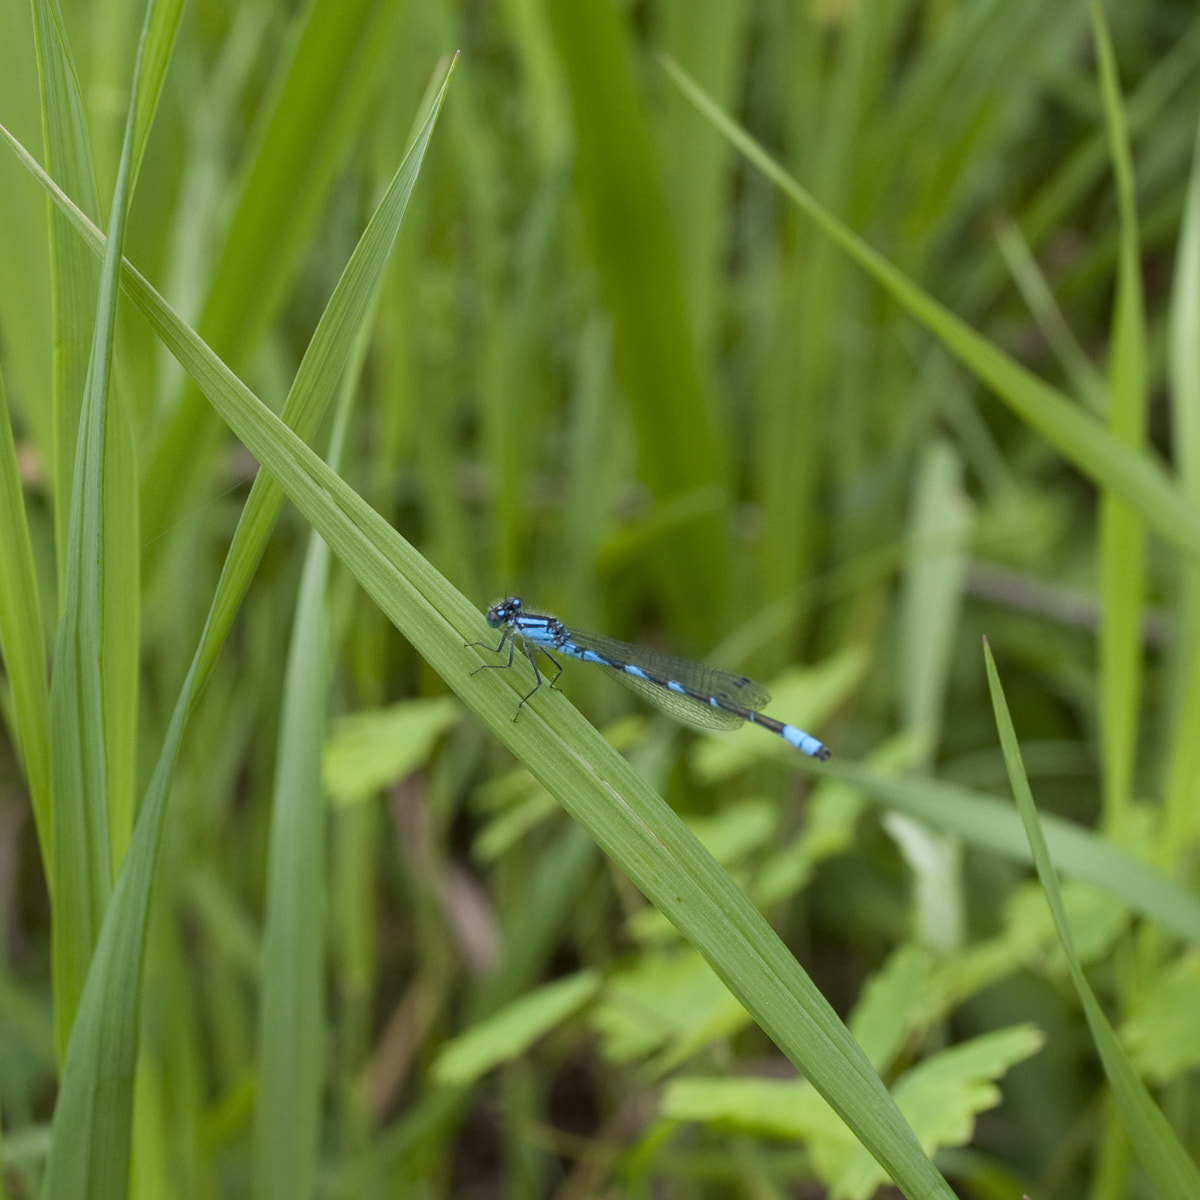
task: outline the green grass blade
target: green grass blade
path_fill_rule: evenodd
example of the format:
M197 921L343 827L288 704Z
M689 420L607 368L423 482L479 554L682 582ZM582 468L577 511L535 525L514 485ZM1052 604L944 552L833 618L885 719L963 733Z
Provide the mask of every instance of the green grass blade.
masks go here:
M351 353L354 338L367 319L410 200L457 62L457 57L449 64L427 107L425 119L350 258L311 339L282 410L282 419L305 441L315 432L339 383ZM202 687L232 622L285 498L276 480L262 472L256 478L229 550L199 651L197 684Z
M931 444L918 464L909 543L912 548L904 577L901 674L904 724L918 735L928 756L940 745L968 565L966 549L972 532L973 508L963 486L961 462L950 444L940 441ZM937 544L937 554L920 548Z
M94 323L100 275L100 264L79 244L62 212L51 208L50 239L54 343L54 392L55 438L53 467L58 575L60 598L65 584L69 502ZM44 145L48 170L91 219L101 221L101 207L82 98L71 48L66 43L62 14L53 0L37 0L33 6L33 23L39 67Z
M1045 383L976 332L918 286L824 208L736 123L714 106L689 76L673 61L664 58L665 69L697 108L804 212L906 310L940 339L950 352L1017 415L1098 486L1119 496L1167 541L1194 556L1200 556L1200 511L1174 487L1159 464L1148 455L1137 455L1059 391Z
M662 184L670 209L681 266L681 281L698 348L710 345L721 310L721 279L710 267L721 255L724 232L724 180L730 166L731 151L714 132L697 138L689 109L676 94L665 95L659 144ZM664 5L662 37L724 101L732 103L743 83L745 45L750 29L747 0L714 6L702 21L695 20L692 8L686 5Z
M1150 919L1195 946L1200 948L1200 901L1186 886L1143 862L1102 836L1057 817L1047 816L1042 823L1061 870L1122 901L1131 911ZM929 779L890 778L871 768L835 758L826 769L831 775L857 788L883 806L907 814L978 849L1024 863L1030 862L1028 845L1016 815L1002 802L964 787Z
M279 307L308 247L334 178L345 157L378 78L378 70L398 16L397 7L382 0L320 1L303 8L287 57L272 88L237 188L237 202L211 280L199 326L206 338L227 360L237 363L253 347ZM147 553L152 565L162 533L174 523L193 496L193 484L210 469L219 431L202 400L188 388L153 448L142 486Z
M134 144L146 135L138 126L136 106L129 114L113 200L76 447L66 548L62 615L56 636L51 691L52 857L48 865L56 907L52 930L56 1041L63 1056L111 888L113 862L122 852L132 810L133 726L136 716L137 607L128 602L138 591L136 507L133 503L133 458L127 422L110 396L114 328L126 217L131 192ZM178 23L179 3L150 5L140 51L150 30ZM108 785L111 756L117 761L123 794L111 805ZM140 77L135 66L133 96L140 94ZM119 547L110 557L107 546Z
M431 1075L440 1084L455 1086L471 1083L500 1064L520 1055L538 1038L551 1031L596 995L602 984L602 978L594 972L581 971L549 983L473 1026L445 1046L431 1069Z
M96 319L101 265L78 243L62 213L54 209L49 220L54 338L54 444L53 469L57 572L60 606L77 563L69 563L69 531L75 464L83 428L81 423ZM35 43L38 53L44 146L50 169L93 219L99 219L100 205L83 106L70 47L66 43L62 17L55 4L41 0L33 6ZM49 891L56 896L62 863L54 847L56 824L68 823L68 877L80 881L88 879L85 824L54 812L60 803L80 804L79 783L68 764L70 742L77 737L56 725L51 745L58 747L50 761L58 760L59 780L73 782L71 797L60 796L57 784L50 798L50 821L39 822ZM100 423L114 439L104 438L104 472L89 491L87 504L97 508L120 491L129 456L120 452L129 430L116 409L103 408ZM101 753L97 769L104 776L103 787L95 793L94 836L98 841L107 827L109 809L104 796L109 780L109 758ZM106 560L91 603L103 610L104 583L127 567L126 555L120 551L111 565ZM128 695L130 678L115 668L126 656L114 657L111 695ZM97 725L105 700L101 683L90 720ZM81 975L62 1013L69 1018L82 983ZM68 904L86 907L83 893L71 886ZM54 673L68 690L68 663ZM124 720L112 720L113 733L125 733ZM58 1028L61 1052L70 1026ZM84 965L94 937L84 936ZM62 702L58 721L72 721ZM107 881L97 894L100 904L107 893ZM96 624L107 632L108 624L98 615ZM102 859L97 846L94 855L97 865ZM97 731L91 740L99 742L103 735ZM106 844L103 857L112 859ZM126 708L121 717L135 715ZM124 747L130 738L118 737Z
M285 674L267 866L262 982L259 1007L259 1077L256 1098L255 1195L263 1200L283 1200L313 1194L320 1140L320 1094L325 1041L322 976L324 957L324 834L326 809L321 783L321 750L325 735L328 680L326 606L329 554L327 545L313 533L305 560ZM344 435L348 404L341 405L335 443Z
M1147 5L1107 13L1122 94L1097 63L1090 6L987 0L965 5L732 3L704 22L684 0L579 14L526 0L500 10L363 1L205 7L174 42L148 28L132 94L136 31L111 6L32 0L76 57L78 96L77 157L102 183L91 224L25 185L32 168L1 153L0 350L17 463L0 462L0 491L21 525L0 535L0 560L30 544L41 608L21 599L27 653L49 696L50 654L73 464L56 469L48 226L93 276L76 364L86 363L123 122L134 112L126 256L145 276L123 275L104 435L100 644L109 899L63 1063L56 1058L47 897L37 873L8 664L0 664L0 707L14 787L0 827L18 835L14 953L0 960L6 1038L4 1187L37 1195L54 1141L56 1183L150 1198L272 1192L368 1197L397 1187L438 1194L477 1163L479 1117L509 1148L489 1178L506 1195L563 1174L622 1192L827 1189L865 1197L885 1176L867 1141L912 1192L946 1194L888 1114L803 979L675 832L662 796L758 909L836 1009L936 1168L963 1194L1154 1193L1125 1133L1064 962L1004 770L978 658L957 651L972 627L990 632L1030 778L1062 816L1042 823L1080 959L1131 1060L1196 1164L1199 1143L1178 1104L1196 1062L1200 901L1189 872L1200 830L1200 567L1185 520L1161 535L1109 483L1088 428L1198 514L1200 378L1188 175L1200 108L1200 9L1164 27ZM760 730L700 736L642 710L600 673L571 667L512 721L530 669L480 673L481 608L505 587L573 623L753 674L775 693L768 712L820 732L836 756L815 766ZM1058 438L1096 464L1098 487L946 345L692 103L658 65L663 48L824 207L1084 421ZM687 341L722 470L713 485L657 495L646 485L645 454L691 455L688 426L673 444L628 365L647 296L619 294L643 267L679 302L655 315ZM744 1122L683 1125L654 1099L673 1074L794 1075L809 1066L865 1141L801 1078L812 1123L789 1145ZM33 20L0 4L0 112L43 164ZM1056 1036L1001 1084L1007 1054L952 1075L919 1116L896 1082L933 1074L1023 1009ZM389 251L413 116L436 46L472 46ZM312 536L344 555L323 588L330 661L284 670L306 648L296 593ZM703 525L719 528L732 569L679 599L662 549ZM599 1010L524 1005L563 964L607 978ZM364 353L344 467L323 470L295 443L322 444ZM324 762L325 811L311 799L319 701L358 712ZM521 1137L554 1124L564 1080L591 1102L567 1141ZM472 1025L482 1040L451 1085L430 1072ZM1125 140L1137 173L1135 218L1113 182ZM567 702L576 703L648 786L622 774ZM1143 260L1144 329L1135 318L1130 246ZM237 427L243 445L170 351L169 340ZM612 234L631 204L645 252ZM1150 438L1128 420L1152 387ZM648 1126L612 1124L641 1095ZM1003 1090L1002 1124L974 1115ZM164 64L167 93L144 134ZM696 600L715 585L726 615Z
M138 1010L104 967L126 956L128 927L116 920L106 919L95 947L94 967L87 975L62 1074L54 1115L49 1162L42 1194L45 1200L59 1200L86 1195L101 1200L116 1200L127 1196L134 1064L137 1050ZM145 845L155 823L139 819L109 905L110 914L124 910L133 891L148 895L154 860Z
M995 233L997 244L1012 277L1046 341L1053 349L1061 367L1076 393L1098 414L1103 414L1107 404L1107 383L1076 338L1057 302L1052 290L1018 224L1012 220L997 219Z
M1145 537L1141 518L1123 499L1105 490L1101 497L1099 537L1100 553L1099 585L1101 618L1099 644L1100 716L1104 809L1112 828L1119 828L1131 797L1142 684L1142 617L1145 595ZM1123 104L1119 91L1112 46L1100 7L1092 0L1091 9L1115 177L1120 221L1117 284L1109 381L1108 421L1113 435L1141 458L1146 448L1147 371L1139 237L1133 175Z
M666 503L712 488L729 489L730 483L710 393L704 384L685 305L680 263L654 157L650 130L636 94L618 9L605 5L578 5L569 0L553 0L547 9L571 97L577 143L577 169L590 223L596 268L602 280L614 324L614 350L638 442L640 473L656 500ZM732 577L728 530L715 512L702 514L664 540L660 553L664 566L659 582L669 598L672 619L683 632L697 625L693 597L698 591L720 608L731 595L727 582Z
M110 878L114 878L126 849L133 823L137 788L137 742L141 637L140 536L136 459L130 413L115 393L108 404L103 457L103 501L101 537L103 545L101 679L104 720L104 755Z
M619 864L704 956L773 1039L797 1063L897 1182L912 1194L950 1196L949 1189L927 1158L859 1048L802 969L759 914L682 823L579 714L557 696L530 702L518 723L511 719L518 696L513 683L494 672L473 675L479 656L463 644L483 636L482 616L244 387L131 267L127 273L132 297L222 415L414 647Z
M1046 894L1071 975L1121 1117L1141 1165L1161 1196L1182 1199L1200 1195L1200 1175L1135 1070L1090 986L1077 955L1062 900L1056 870L1043 833L1021 757L1019 745L990 649L985 642L985 654L989 685L1001 743L1016 804L1025 827L1038 875Z
M518 723L511 719L519 693L495 671L474 675L479 655L464 645L483 636L482 616L246 388L131 266L125 274L132 298L251 452L277 477L288 495L412 645L617 862L627 874L701 952L764 1029L805 1073L899 1185L914 1195L951 1196L949 1188L922 1151L877 1075L826 1001L754 907L670 809L560 695L530 702ZM69 204L33 164L27 163L60 204ZM89 240L97 235L79 213L72 219Z
M760 319L775 346L764 354L765 379L756 371L746 379L754 399L748 422L762 530L756 559L765 596L781 599L793 598L797 581L809 577L828 549L829 515L821 510L820 493L856 453L845 433L876 420L842 353L850 301L862 284L853 266L819 230L784 213L777 248L772 245L760 285L779 296ZM889 0L860 8L829 47L820 36L804 36L774 63L775 81L758 83L756 63L746 86L785 94L792 134L784 134L814 192L839 211L855 210L881 181L860 169L865 146L881 124L880 101L890 62L903 35L904 5ZM684 133L687 101L671 97L680 107L678 140L693 141L695 132ZM889 139L864 152L873 164L891 153Z
M106 655L133 640L136 663L136 633L123 636L106 629L107 622L130 619L128 612L114 613L111 601L129 588L130 551L108 564L104 551L107 537L130 535L130 517L137 511L107 513L105 506L130 494L132 455L121 441L122 417L109 411L113 339L126 219L132 184L134 147L146 134L138 124L138 98L143 85L137 64L107 236L71 486L62 613L56 638L51 692L53 856L47 869L55 875L52 938L56 1044L64 1060L109 898L114 847L106 775L106 700L113 700L112 686L101 674L109 669ZM45 1196L125 1197L128 1185L130 1104L115 1103L102 1085L74 1093L81 1107L72 1104L65 1086L55 1113L53 1138L44 1191ZM177 24L180 4L150 5L139 46L139 64L150 32ZM122 1037L105 1047L106 1054L132 1063L136 1048L136 1007L123 1016ZM107 1080L117 1090L132 1088L132 1069ZM131 687L116 660L110 665L126 691ZM92 1011L110 1000L93 992L90 999ZM128 696L120 696L116 703L129 713ZM147 117L154 105L143 101Z
M41 846L48 853L49 797L49 697L41 607L21 483L3 378L0 374L0 580L0 646L11 695L13 730L26 773Z
M182 12L182 3L155 3L150 5L138 49L137 67L138 77L133 96L135 107L131 115L132 127L129 190L131 195L140 172L155 113L158 107L171 58Z
M68 1195L71 1185L95 1167L87 1155L108 1153L114 1186L127 1148L139 1001L139 979L151 887L169 786L186 719L255 565L280 504L279 490L264 477L256 505L249 503L229 558L205 633L183 688L101 934L70 1044L55 1125L74 1132L69 1144L64 1141L55 1185ZM415 143L395 177L337 286L299 371L285 411L302 424L313 427L347 362L354 340L365 321L437 117L449 77L447 73ZM104 247L100 234L68 204L93 253ZM55 189L22 150L19 156L51 190ZM104 1104L93 1104L99 1094Z
M1200 325L1200 127L1198 123L1176 261L1171 309L1169 362L1172 438L1182 489L1196 504L1200 504L1200 351L1195 334ZM1177 863L1194 841L1200 824L1195 798L1200 792L1200 740L1193 733L1200 725L1200 571L1192 564L1185 564L1177 605L1179 682L1176 691L1165 792L1164 863Z
M100 493L86 502L101 505L103 554L100 579L101 701L104 714L104 768L110 868L115 873L131 829L135 794L140 615L140 572L136 474L131 424L125 406L114 393L103 404L103 455ZM89 365L94 354L94 325L110 315L96 309L101 267L79 242L57 211L51 219L51 256L55 335L55 508L59 590L65 591L69 573L68 522ZM40 0L34 6L34 28L39 60L46 155L52 172L90 215L97 218L101 208L74 58L66 40L62 15L53 0ZM152 84L141 91L144 105L156 104L165 61ZM156 10L170 33L179 19L169 5ZM133 122L134 136L145 142L150 112ZM132 194L133 173L125 187ZM47 846L47 862L53 861L52 850Z
M51 489L54 485L55 461L54 405L40 399L52 396L55 365L51 274L46 270L53 206L47 206L38 191L24 186L24 170L13 161L0 164L0 193L4 198L4 236L0 241L0 323L4 331L4 368L11 407L39 458ZM0 109L6 122L30 145L37 145L43 125L43 106L39 92L38 57L29 5L0 4L0 44L4 68L0 72ZM24 397L39 398L32 403L23 403Z

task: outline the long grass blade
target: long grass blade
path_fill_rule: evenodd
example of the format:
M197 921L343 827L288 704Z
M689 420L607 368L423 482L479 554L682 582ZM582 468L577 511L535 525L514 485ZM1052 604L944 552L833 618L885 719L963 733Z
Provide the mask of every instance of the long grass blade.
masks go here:
M1105 489L1101 497L1099 537L1101 621L1099 638L1101 751L1104 763L1103 793L1109 827L1118 829L1131 801L1142 679L1142 616L1145 594L1145 535L1141 514L1129 507L1124 499ZM1141 280L1141 255L1132 166L1124 108L1117 81L1113 50L1101 8L1094 1L1090 4L1114 171L1120 224L1116 296L1109 381L1108 422L1114 436L1141 458L1146 446L1147 393L1144 307Z
M1046 384L940 304L824 208L753 139L715 105L677 63L664 58L666 70L699 111L899 303L943 342L947 349L1018 416L1098 486L1120 497L1166 540L1193 556L1200 556L1200 511L1178 492L1156 460L1130 450L1107 429L1058 390Z
M1037 871L1053 916L1062 949L1117 1106L1140 1163L1162 1197L1183 1199L1200 1195L1200 1175L1129 1060L1088 981L1078 957L1064 907L1056 871L1042 829L1022 761L1017 737L990 649L985 643L987 674L998 730L1012 789L1029 842Z
M240 362L276 313L308 247L336 173L354 140L352 134L376 84L401 9L380 0L352 0L343 4L311 4L300 9L295 30L248 149L227 234L214 267L199 325L207 341L234 363ZM142 486L147 552L152 570L162 534L191 500L196 482L211 465L219 431L201 398L188 387L151 450Z
M257 505L248 504L249 518L240 526L205 633L182 690L103 925L72 1034L56 1113L51 1195L72 1195L94 1169L99 1183L117 1193L128 1170L128 1139L140 993L140 973L152 883L169 787L186 721L280 506L280 493L264 478ZM286 411L310 427L319 419L321 399L330 395L369 308L445 93L445 79L418 137L354 255L314 337ZM99 232L67 201L72 220L88 231L87 243L94 254L105 246ZM24 163L49 183L31 159L9 139Z
M597 841L704 956L769 1035L804 1072L901 1188L915 1195L950 1198L951 1190L925 1154L865 1056L811 980L749 901L676 816L596 731L569 706L531 701L519 723L511 720L516 691L494 671L476 676L477 655L463 646L483 635L480 614L398 534L246 389L131 266L126 275L132 298L239 437L271 473L370 595L428 662ZM80 214L71 216L89 242L98 237ZM59 204L66 201L33 163L29 164Z
M100 275L100 287L70 487L71 506L67 530L62 612L56 637L51 695L52 856L47 869L55 876L52 940L56 1043L64 1060L79 1008L87 1008L80 1022L86 1029L112 998L94 992L85 1000L85 986L109 900L114 859L125 847L114 845L108 782L106 723L119 712L132 713L130 694L137 695L121 666L131 645L136 665L136 627L123 633L107 627L118 618L111 601L130 588L128 573L138 574L128 548L109 563L104 552L109 538L128 539L131 519L136 547L136 506L109 513L105 506L126 501L132 490L132 455L120 412L110 410L110 375L125 226L135 171L135 147L142 143L157 100L162 70L143 80L139 72L143 56L169 46L182 6L168 2L151 4L146 13L132 85L133 104L128 115ZM52 1198L86 1194L106 1200L125 1197L127 1190L132 1106L113 1095L130 1089L136 1048L136 1005L115 1016L115 1038L104 1046L89 1087L76 1076L73 1089L63 1082L43 1194ZM127 726L114 732L117 754L132 748ZM120 695L102 673L102 665L119 680Z
M313 532L305 559L285 674L267 869L265 925L259 1020L259 1084L256 1097L255 1196L270 1200L312 1195L316 1176L324 1038L322 979L324 940L323 849L325 805L321 782L321 750L325 734L328 664L325 596L329 563L329 547ZM334 435L331 465L336 468L349 410L349 380Z
M43 849L48 851L49 797L49 694L39 593L19 471L3 378L0 374L0 577L5 581L0 590L0 647L11 693L13 721Z
M639 448L640 471L654 497L664 504L710 488L729 490L721 439L690 330L672 228L655 163L650 129L636 92L622 33L620 11L607 5L577 5L568 0L553 0L546 8L572 102L581 190L586 198L596 266L610 300L616 359L629 400ZM661 581L675 622L685 632L696 620L691 598L698 589L719 607L727 602L730 567L728 530L713 511L681 527L660 547Z
M1174 292L1171 310L1169 367L1173 443L1182 490L1200 506L1200 346L1195 335L1200 326L1200 126L1198 122L1174 275ZM1176 608L1178 625L1176 662L1178 671L1165 795L1164 865L1177 863L1200 829L1200 816L1193 798L1200 793L1200 740L1192 735L1200 725L1200 567L1185 563Z
M56 637L51 692L52 855L48 864L56 906L52 930L56 1037L60 1055L64 1055L111 888L113 862L122 852L132 806L132 759L137 639L136 604L131 615L127 601L136 591L136 507L132 502L133 459L126 420L111 402L110 387L116 307L126 218L133 180L135 144L146 136L136 117L149 118L155 101L143 97L129 115L113 199L71 480L61 618ZM139 47L139 57L178 22L179 3L151 4ZM115 754L126 767L121 773L125 803L110 804L109 764ZM136 66L133 93L137 98L141 84ZM119 547L110 559L105 549Z

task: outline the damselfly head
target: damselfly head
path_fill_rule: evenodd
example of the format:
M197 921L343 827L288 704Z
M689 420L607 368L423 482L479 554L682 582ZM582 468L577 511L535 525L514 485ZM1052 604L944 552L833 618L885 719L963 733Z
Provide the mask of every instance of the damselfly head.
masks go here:
M499 628L508 624L522 614L522 601L517 597L508 597L494 605L487 610L485 619L490 627Z

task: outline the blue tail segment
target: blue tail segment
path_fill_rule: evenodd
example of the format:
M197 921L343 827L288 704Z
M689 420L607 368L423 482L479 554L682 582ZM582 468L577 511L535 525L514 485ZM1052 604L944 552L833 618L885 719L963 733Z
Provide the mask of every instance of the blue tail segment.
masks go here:
M471 642L500 655L508 646L507 660L476 669L506 669L512 666L517 639L535 674L535 687L522 698L516 713L544 682L535 654L539 650L555 669L549 684L553 688L563 670L555 653L604 667L648 701L681 721L710 728L730 729L746 721L773 732L806 755L825 762L832 752L819 740L792 725L781 722L758 711L770 701L766 688L748 678L687 660L675 658L600 635L571 630L554 617L526 611L520 598L510 596L488 609L485 617L490 628L502 630L498 646Z

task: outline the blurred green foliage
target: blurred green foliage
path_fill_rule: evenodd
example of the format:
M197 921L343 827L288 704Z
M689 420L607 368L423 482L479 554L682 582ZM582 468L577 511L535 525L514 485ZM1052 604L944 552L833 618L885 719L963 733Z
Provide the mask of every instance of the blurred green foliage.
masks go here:
M324 455L341 395L339 474L407 539L431 572L481 606L512 591L572 624L713 659L773 683L778 715L813 729L838 756L818 782L765 734L701 740L658 721L586 667L564 673L562 688L687 820L841 1013L931 1151L964 1194L1125 1197L1145 1186L1118 1121L1011 813L980 644L988 635L1041 810L1086 828L1052 827L1080 959L1185 1148L1195 1154L1196 873L1200 771L1200 573L1200 191L1193 164L1200 113L1200 16L1181 0L1108 5L1115 74L1106 84L1093 6L1036 0L404 3L232 4L207 0L155 44L169 60L150 120L123 236L125 255L257 397L277 412L307 396L310 443ZM190 663L205 662L155 837L139 861L151 907L145 934L130 1194L146 1197L796 1193L806 1186L868 1196L881 1176L804 1084L760 1085L792 1068L694 953L474 719L446 708L446 677L336 563L301 586L311 521L286 504L260 559L226 560L257 465L127 296L117 303L102 450L76 504L104 562L91 609L70 520L101 271L13 153L0 151L0 374L4 403L0 866L6 930L0 962L0 1188L18 1198L40 1188L67 1034L135 818L148 809ZM142 14L120 3L0 3L0 120L102 228L109 228ZM1071 402L1093 444L1057 440L930 320L918 318L700 113L659 58L666 53L813 198L1001 355ZM419 129L453 52L461 52L379 289L362 281L350 330L334 328L330 295ZM77 719L102 784L69 794L62 733ZM223 649L203 633L223 569L245 589ZM84 683L68 687L62 651L80 578ZM296 375L323 314L339 365ZM309 1029L296 1048L272 1030Z

